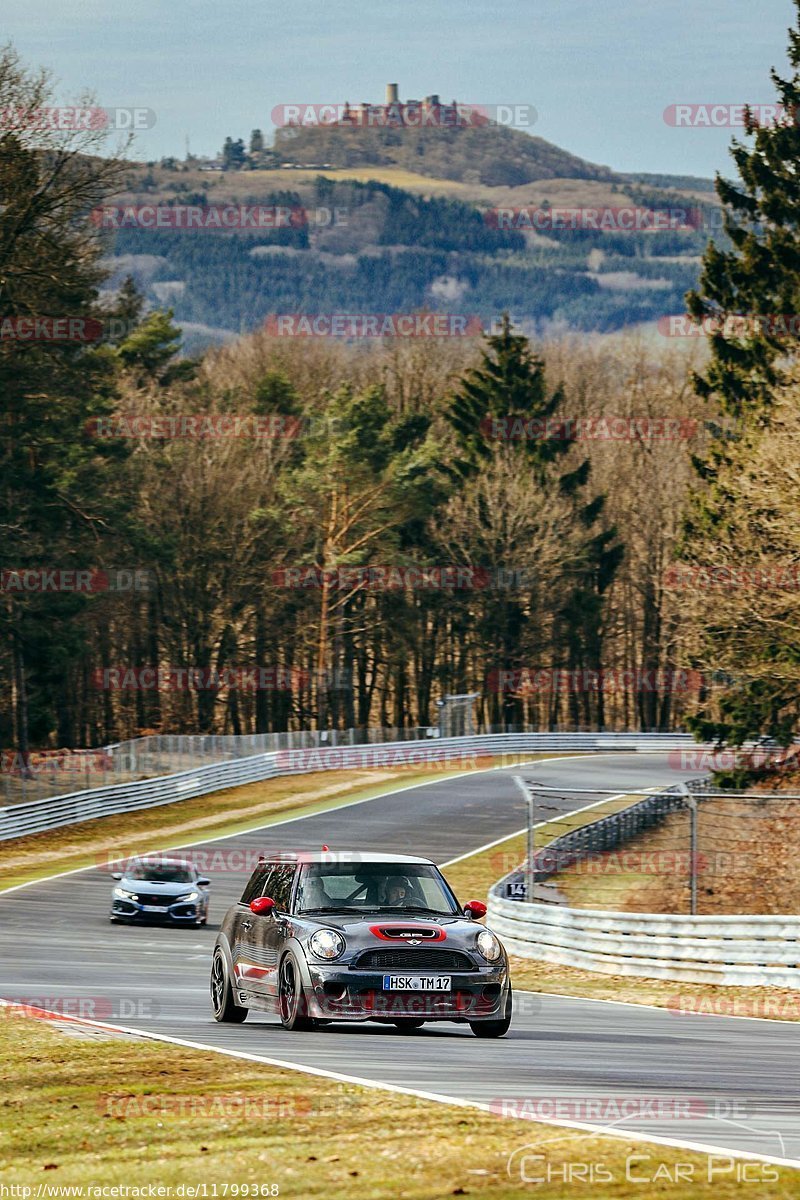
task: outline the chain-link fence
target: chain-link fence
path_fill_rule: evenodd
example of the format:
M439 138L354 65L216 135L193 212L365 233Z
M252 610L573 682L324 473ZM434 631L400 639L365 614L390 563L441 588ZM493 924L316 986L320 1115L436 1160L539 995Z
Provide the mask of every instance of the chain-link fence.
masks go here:
M12 750L0 750L0 804L10 805L102 787L119 785L254 755L285 750L306 750L430 740L448 736L465 736L462 726L451 732L449 715L444 732L440 725L402 729L387 727L277 732L247 735L203 735L155 734L132 739L89 750L35 750L25 757ZM600 739L654 737L667 748L683 739L692 747L691 735L658 731L609 734L573 725L555 725L546 729L528 725L507 724L478 728L477 735L576 735L592 740L583 749L597 748ZM463 715L466 706L454 706Z
M438 736L438 728L421 727L409 730L379 728L342 731L313 730L245 735L149 735L90 750L48 750L31 752L26 757L12 751L0 752L0 798L6 805L51 797L92 788L110 786L179 772L206 765L274 751L382 743L400 740L415 740Z
M527 849L516 848L517 863L498 861L498 876L510 872L502 883L505 898L523 900L529 895L539 902L613 912L674 913L706 915L796 913L800 899L800 859L796 853L800 826L800 795L778 791L753 792L715 791L703 780L623 794L597 789L561 791L519 778L529 806Z

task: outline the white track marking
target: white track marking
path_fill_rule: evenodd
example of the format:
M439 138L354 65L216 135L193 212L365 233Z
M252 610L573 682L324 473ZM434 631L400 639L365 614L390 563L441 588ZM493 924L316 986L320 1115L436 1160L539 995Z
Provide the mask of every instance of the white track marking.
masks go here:
M392 1093L415 1096L432 1102L456 1107L469 1108L500 1115L487 1103L374 1080L318 1067L307 1066L269 1056L234 1050L167 1035L84 1018L69 1018L76 1023L175 1045L188 1049L216 1053L243 1060ZM711 1155L725 1154L733 1158L769 1162L777 1165L800 1168L800 1161L731 1149L721 1146L669 1138L583 1122L538 1118L532 1125L544 1125L581 1130L589 1133L690 1150ZM63 1015L40 1009L56 1019L64 1020ZM508 1114L502 1114L505 1119L530 1120ZM7 1001L0 999L0 1005L8 1005Z
M625 791L614 795L605 796L599 800L588 804L578 809L571 809L546 820L536 823L533 827L537 829L558 821L561 816L573 816L631 794ZM441 864L442 869L448 867L503 843L503 842L527 832L527 826ZM658 791L660 787L656 786L645 790L652 791ZM564 788L564 792L569 792L569 788ZM549 760L553 761L565 761L563 760ZM536 765L534 764L520 764L524 765Z
M311 818L427 786L493 771L514 769L510 766L494 766L492 767L462 772L383 792L376 795L334 804L314 812L280 818L214 838L212 829L207 836L192 842L177 842L170 846L161 846L156 849L136 852L138 858L174 850L212 843L257 832L261 830ZM4 896L25 888L48 882L52 880L100 868L95 864L59 872L0 889L0 900ZM529 763L517 764L521 766L534 765L538 762L563 762L585 754L594 757L617 757L621 751L595 753L587 751L549 759L533 760ZM112 862L121 860L109 860L109 866Z

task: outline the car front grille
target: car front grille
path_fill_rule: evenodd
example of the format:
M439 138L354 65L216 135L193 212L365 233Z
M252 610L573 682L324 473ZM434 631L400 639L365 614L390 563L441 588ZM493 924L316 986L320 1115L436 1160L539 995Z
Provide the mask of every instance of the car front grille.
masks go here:
M467 955L461 952L430 948L412 948L369 950L364 952L352 963L353 969L364 970L433 971L454 971L458 972L473 971L477 969Z
M139 903L147 905L167 906L175 902L175 897L162 895L153 895L138 893L137 896Z

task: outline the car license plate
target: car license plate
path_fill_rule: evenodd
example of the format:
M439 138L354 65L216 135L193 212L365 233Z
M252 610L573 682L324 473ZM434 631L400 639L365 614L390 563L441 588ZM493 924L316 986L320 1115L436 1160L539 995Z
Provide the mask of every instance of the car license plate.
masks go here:
M438 992L451 990L451 976L418 976L384 975L383 980L383 990L402 991L427 991Z
M163 913L167 911L167 906L142 905L142 911L147 912L154 912Z

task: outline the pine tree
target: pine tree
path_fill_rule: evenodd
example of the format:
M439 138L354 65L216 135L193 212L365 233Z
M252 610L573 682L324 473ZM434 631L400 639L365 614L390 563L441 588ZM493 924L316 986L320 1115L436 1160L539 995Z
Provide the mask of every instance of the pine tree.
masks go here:
M57 567L92 568L102 564L104 546L128 502L119 492L118 464L125 450L94 438L89 431L96 419L111 412L116 384L115 364L109 349L89 341L50 338L45 334L28 341L0 338L0 393L3 411L0 444L0 556L6 569ZM98 302L98 286L105 275L100 262L103 250L85 216L123 181L124 163L99 155L98 134L40 130L22 120L18 129L0 130L0 324L30 318L85 320L100 326L105 315ZM85 637L79 618L91 601L78 594L8 594L0 605L0 669L7 667L14 680L13 722L3 722L2 739L14 739L20 754L49 737L56 726L55 696L63 684L69 657ZM52 101L47 76L27 71L12 48L0 49L0 112L43 112Z
M800 174L796 168L800 157L800 0L794 0L798 14L796 27L788 31L791 73L788 79L771 70L782 115L775 124L759 125L755 114L747 109L745 129L750 145L734 139L731 152L740 179L732 182L717 175L716 190L723 207L724 229L733 246L721 249L712 239L706 251L699 290L687 294L688 311L697 319L722 325L711 337L711 363L694 381L701 397L716 396L726 412L735 417L763 417L768 413L774 393L785 373L777 358L797 354L798 328L791 315L800 312ZM744 320L724 327L724 317L744 316Z
M740 545L734 534L744 504L741 489L754 444L770 437L779 401L797 368L799 328L795 314L800 313L800 7L796 0L797 22L788 32L789 76L770 71L780 108L776 122L762 126L753 112L745 111L745 142L734 139L731 150L739 179L733 181L717 176L716 190L722 205L724 229L732 245L724 249L711 240L706 251L699 290L687 294L688 311L699 321L710 321L715 329L710 338L710 360L704 372L693 379L700 397L716 399L723 411L740 422L734 437L716 436L705 458L694 459L699 482L686 516L680 556L686 562L704 565L716 559L720 543ZM788 722L777 676L773 685L763 676L744 683L722 698L716 712L704 707L689 723L699 736L740 745L748 738L763 733L786 739L795 718ZM713 611L709 611L700 657L714 661L736 642L735 630L716 631ZM791 646L764 645L762 665L794 656Z
M556 621L554 652L563 667L572 670L601 668L603 598L624 555L615 528L603 525L604 495L586 498L591 466L587 458L559 472L558 461L568 454L573 443L566 428L548 430L548 422L556 422L565 397L560 387L548 394L544 361L534 354L526 337L513 333L509 316L504 314L499 332L488 337L481 363L464 376L446 417L456 434L460 454L445 468L454 480L466 481L480 473L496 456L505 455L507 468L530 478L531 491L569 500L573 526L563 534L576 543L568 578L563 579L563 598ZM493 640L504 660L492 666L512 669L520 664L509 659L519 652L526 603L521 596L503 596L488 609L487 647ZM504 721L520 721L520 705L505 701ZM573 694L571 718L576 722L590 719L586 703L581 714ZM596 719L603 725L602 691L598 696ZM506 568L510 564L479 564Z

